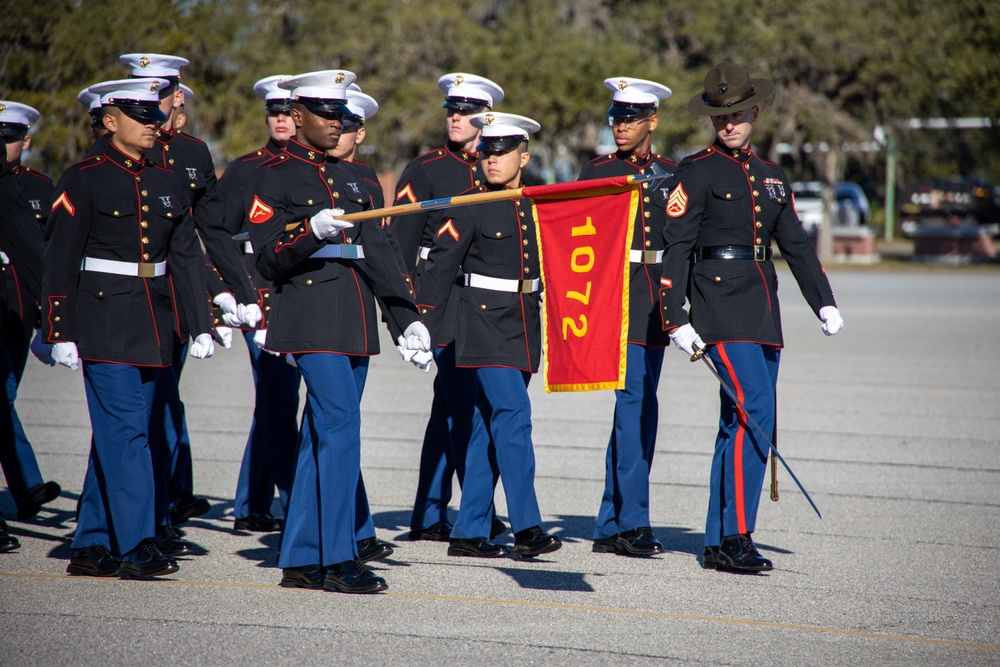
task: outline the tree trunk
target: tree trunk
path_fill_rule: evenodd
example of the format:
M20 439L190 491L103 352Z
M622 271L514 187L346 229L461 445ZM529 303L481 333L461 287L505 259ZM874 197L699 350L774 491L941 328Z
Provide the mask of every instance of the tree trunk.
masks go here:
M822 152L820 160L820 171L822 182L822 198L824 207L822 224L818 233L817 246L820 259L824 264L831 262L834 257L834 227L836 220L834 185L842 179L845 166L844 154L838 146L830 145L828 149Z

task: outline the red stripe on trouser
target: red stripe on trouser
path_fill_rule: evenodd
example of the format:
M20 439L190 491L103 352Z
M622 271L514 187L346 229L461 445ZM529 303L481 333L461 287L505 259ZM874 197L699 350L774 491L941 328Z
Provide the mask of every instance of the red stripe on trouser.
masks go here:
M736 406L738 414L738 425L734 444L733 463L736 511L738 531L741 535L747 533L745 508L744 503L743 456L743 446L746 429L746 417L739 405L745 405L744 394L739 380L726 352L724 345L720 343L717 347L722 361L732 382L733 389L740 404Z

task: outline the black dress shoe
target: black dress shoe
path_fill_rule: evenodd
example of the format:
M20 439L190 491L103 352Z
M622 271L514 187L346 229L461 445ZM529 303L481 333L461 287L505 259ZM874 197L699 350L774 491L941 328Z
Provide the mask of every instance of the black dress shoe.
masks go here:
M323 588L330 591L350 593L375 593L386 590L388 586L384 579L376 575L360 560L355 560L338 563L328 569L323 584Z
M234 530L254 532L276 532L281 530L283 523L281 519L274 517L268 513L251 513L249 516L235 519L234 524Z
M448 542L451 534L452 526L449 522L439 521L425 528L409 530L408 539L412 541L418 541L422 540L427 541Z
M12 551L19 548L20 544L17 538L9 535L7 528L7 524L0 518L0 553Z
M724 537L717 556L718 569L742 572L753 572L768 571L773 569L773 565L770 560L763 558L757 550L750 536L743 534Z
M114 576L118 571L120 563L103 545L92 545L87 547L73 550L71 559L66 571L72 575L103 577Z
M491 525L490 540L492 540L499 536L507 532L507 525L500 519L494 515Z
M383 559L391 556L394 552L393 547L387 543L379 540L375 537L361 539L357 542L358 552L358 558L363 562L369 562Z
M163 555L157 547L154 540L148 539L142 541L137 547L124 555L118 569L118 576L124 579L135 578L148 578L172 574L178 571L178 565L174 559Z
M592 552L596 553L617 553L617 542L618 538L617 534L612 536L593 540Z
M559 538L547 533L538 526L535 526L515 533L514 555L521 558L530 558L555 551L561 548L562 544Z
M494 543L483 537L467 539L453 538L449 540L449 546L447 552L448 556L463 557L496 558L507 556L510 551L506 546Z
M57 483L52 481L35 485L29 488L25 497L17 503L17 515L19 520L26 520L36 515L40 511L41 506L56 499L61 494L61 486Z
M650 556L663 553L665 550L663 545L654 535L651 527L641 527L618 534L616 542L616 552L623 555L640 556Z
M182 524L192 518L204 515L211 510L211 505L207 499L191 495L187 495L170 503L169 509L171 522L174 526Z
M322 589L325 575L325 570L319 565L310 565L299 568L283 568L283 576L278 586L293 588Z
M706 546L703 553L702 560L702 567L706 569L717 569L719 562L719 546Z
M192 543L182 540L179 534L171 525L163 524L157 528L156 535L154 539L155 545L163 555L168 557L189 556L198 554L198 550Z

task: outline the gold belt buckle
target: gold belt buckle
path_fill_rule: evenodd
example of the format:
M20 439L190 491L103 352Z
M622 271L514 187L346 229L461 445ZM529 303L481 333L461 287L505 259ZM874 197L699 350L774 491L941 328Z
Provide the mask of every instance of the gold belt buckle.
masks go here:
M657 263L657 251L649 250L643 250L643 264L653 264Z
M518 291L524 294L528 294L532 293L533 289L533 280L519 280Z
M753 246L754 252L754 261L759 262L766 261L766 252L767 246L759 245Z
M151 263L138 263L138 277L143 278L155 278L155 264Z

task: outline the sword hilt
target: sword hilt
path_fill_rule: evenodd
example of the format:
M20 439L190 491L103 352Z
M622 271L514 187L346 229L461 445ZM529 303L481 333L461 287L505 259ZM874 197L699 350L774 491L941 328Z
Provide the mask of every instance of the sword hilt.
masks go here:
M705 348L695 348L694 352L691 356L690 361L693 363L701 360L705 353Z

